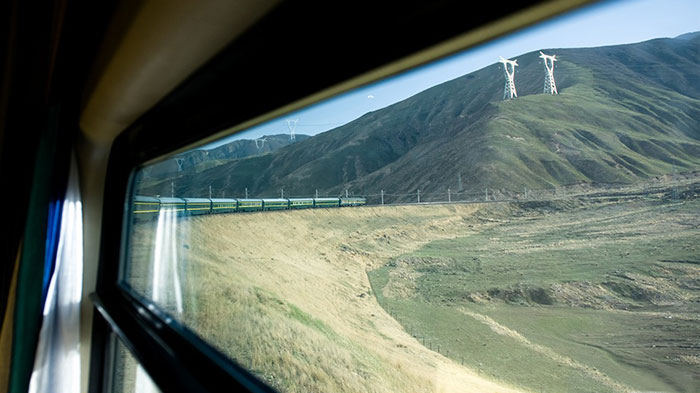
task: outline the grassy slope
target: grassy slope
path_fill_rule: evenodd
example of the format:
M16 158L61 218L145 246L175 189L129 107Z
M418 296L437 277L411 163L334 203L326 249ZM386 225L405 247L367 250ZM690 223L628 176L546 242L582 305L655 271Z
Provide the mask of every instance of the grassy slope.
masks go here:
M486 126L486 133L491 134L492 144L498 146L488 163L492 169L487 174L494 188L513 188L514 183L540 189L544 184L557 185L585 182L614 183L629 183L640 177L644 178L699 166L700 144L676 133L674 127L664 123L664 118L683 119L683 114L673 107L686 105L690 100L675 93L646 87L653 100L632 92L626 93L636 98L624 100L612 99L607 95L582 83L563 91L559 96L538 95L523 97L513 102L503 102L498 105L498 113ZM629 109L632 103L656 108L657 116L648 115L637 108ZM665 103L660 105L656 101Z
M432 240L468 234L473 230L464 223L472 221L476 206L431 206L311 210L200 217L177 221L171 236L165 236L164 249L169 253L166 260L178 260L185 310L179 317L211 343L274 386L286 392L514 392L518 390L479 376L476 372L426 348L380 307L371 291L366 271L378 267L392 256L408 252ZM156 227L143 222L135 227L131 250L132 262L128 280L140 292L150 295L153 283L149 266L154 254L153 246ZM174 300L168 298L160 301L162 307L177 316ZM169 294L174 291L164 279L161 283Z
M206 196L210 186L229 195L243 195L246 187L251 195L276 195L281 187L291 195L312 195L315 190L337 196L347 189L358 194L378 193L382 188L390 194L410 194L403 197L388 196L389 200L408 200L417 189L427 193L445 193L448 187L457 191L459 175L465 190L481 192L488 187L519 192L524 188L548 188L576 183L629 183L664 174L700 169L700 91L697 87L700 76L695 65L699 60L700 40L690 41L663 39L628 45L596 48L551 50L558 55L555 73L560 94L556 96L542 94L543 73L538 51L518 56L517 81L519 96L516 100L502 101L503 72L496 64L433 87L403 101L363 116L343 126L280 149L265 158L255 157L227 163L175 182L176 195ZM142 189L145 194L170 195L170 180Z
M449 348L451 357L515 384L539 391L602 392L630 389L692 392L699 379L697 338L700 333L698 310L700 269L697 258L699 200L672 205L647 202L577 206L572 202L562 202L558 205L525 205L525 209L503 211L504 221L497 226L466 237L431 242L417 251L409 253L370 273L370 277L380 302L397 316L399 321L432 346L440 344L443 350Z

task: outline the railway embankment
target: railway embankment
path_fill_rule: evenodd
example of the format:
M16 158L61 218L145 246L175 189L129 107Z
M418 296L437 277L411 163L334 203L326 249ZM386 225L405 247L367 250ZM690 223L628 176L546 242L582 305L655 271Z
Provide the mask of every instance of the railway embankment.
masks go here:
M381 307L372 291L367 272L381 266L394 256L411 251L433 240L465 235L491 223L481 219L481 204L466 205L368 207L345 209L322 209L192 217L178 221L176 232L177 256L183 267L180 278L184 310L180 318L205 339L281 391L298 392L314 391L335 392L513 392L521 391L481 374L427 348ZM135 229L132 254L136 258L150 258L154 234L152 226L140 223ZM147 293L152 282L149 272L132 269L130 280L134 286Z

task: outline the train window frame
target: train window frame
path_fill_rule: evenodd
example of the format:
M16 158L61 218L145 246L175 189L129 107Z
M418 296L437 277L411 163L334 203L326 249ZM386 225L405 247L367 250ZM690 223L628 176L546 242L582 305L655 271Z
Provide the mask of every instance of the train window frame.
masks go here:
M186 80L165 98L117 137L111 150L104 191L100 253L96 291L90 296L97 310L93 317L89 389L91 393L109 391L110 359L110 337L114 334L134 356L162 391L230 391L271 392L275 391L162 311L150 300L139 295L122 281L130 204L127 200L136 170L162 157L205 144L227 133L234 133L355 88L425 64L591 3L587 0L528 1L489 7L477 14L469 13L469 4L452 0L406 5L401 2L377 4L313 2L289 2L281 4ZM305 58L303 64L292 65L273 76L268 64L293 43L300 56L315 54L317 59ZM265 100L241 99L226 94L226 89L235 86L243 97L249 95L259 98L262 90L253 76L260 70L268 79L264 85L277 88L274 95L265 96ZM372 32L362 32L368 24L380 20L386 22ZM318 51L331 36L338 45ZM348 51L363 54L338 63ZM315 19L319 12L330 17L324 24ZM388 18L399 10L401 18Z

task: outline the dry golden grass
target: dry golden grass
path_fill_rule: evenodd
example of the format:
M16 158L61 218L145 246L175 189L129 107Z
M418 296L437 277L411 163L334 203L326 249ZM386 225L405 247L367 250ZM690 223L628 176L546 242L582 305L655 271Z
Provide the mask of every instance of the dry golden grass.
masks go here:
M475 372L425 348L380 307L372 293L366 272L384 264L391 257L416 249L432 240L465 235L476 221L474 215L480 207L476 205L445 205L435 206L373 207L272 212L195 217L179 220L176 229L177 249L168 257L177 260L185 311L178 317L210 343L267 382L284 392L411 392L514 392L519 390L483 378ZM137 290L150 295L154 233L154 225L140 224L135 226L132 238L130 282ZM164 302L163 307L176 314L172 302Z

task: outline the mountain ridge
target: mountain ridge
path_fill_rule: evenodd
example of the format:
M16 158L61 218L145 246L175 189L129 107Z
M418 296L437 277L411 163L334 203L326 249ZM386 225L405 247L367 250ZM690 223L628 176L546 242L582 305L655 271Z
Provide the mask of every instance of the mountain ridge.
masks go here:
M210 149L196 149L182 153L148 167L146 172L142 173L139 180L147 184L165 180L170 181L175 179L193 175L202 171L233 160L266 154L273 152L284 146L294 143L288 134L277 134L273 135L267 135L254 139L241 139L226 143ZM296 134L297 141L303 141L311 136L303 134Z
M560 95L542 95L544 72L538 50L517 57L516 82L519 98L503 101L503 72L498 63L432 87L402 101L364 115L352 122L264 156L236 160L204 171L195 178L175 184L179 195L198 195L209 186L236 196L246 187L253 195L276 195L282 187L290 195L312 195L316 189L325 194L337 195L349 188L355 194L377 193L381 189L398 194L455 190L547 188L580 183L628 183L678 170L690 170L700 167L700 73L694 65L700 62L700 34L679 39L656 39L634 44L578 49L543 49L544 53L558 55L554 73ZM143 190L157 194L162 185Z

